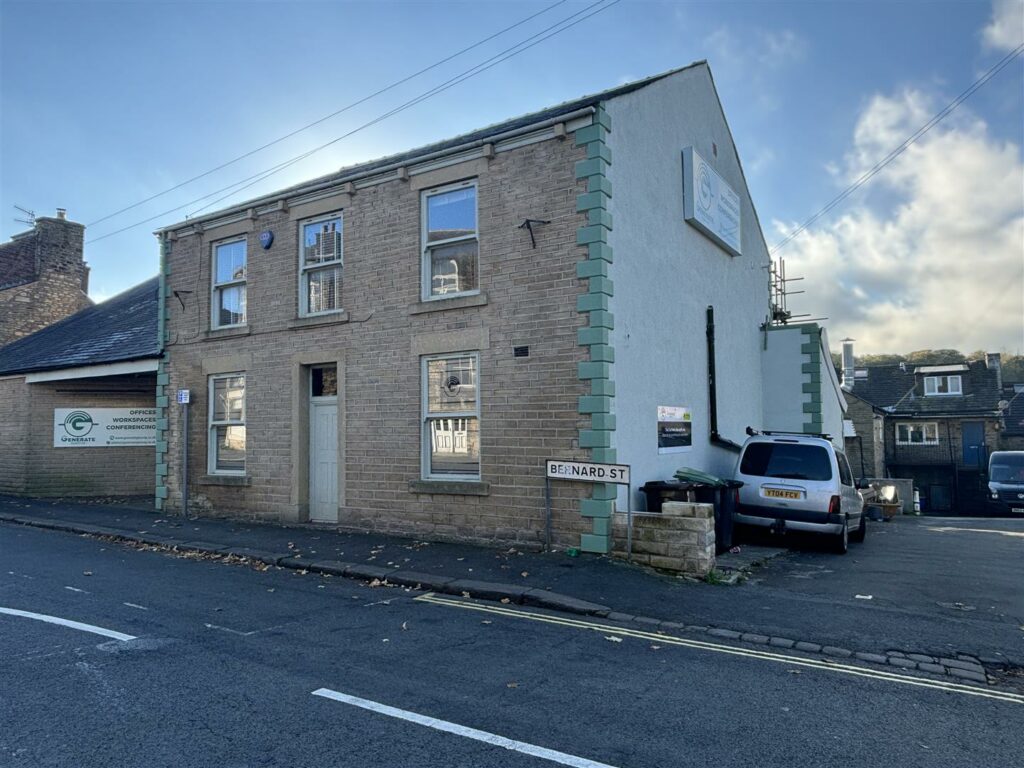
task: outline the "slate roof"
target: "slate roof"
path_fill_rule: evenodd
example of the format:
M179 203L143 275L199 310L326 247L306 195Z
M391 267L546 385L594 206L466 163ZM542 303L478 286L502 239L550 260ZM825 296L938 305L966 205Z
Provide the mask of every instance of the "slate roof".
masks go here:
M0 375L45 371L158 357L161 353L158 342L159 279L154 277L104 302L85 309L35 333L0 348Z
M487 126L455 137L390 156L343 168L330 174L309 180L296 185L201 216L158 229L157 232L164 232L223 216L232 211L246 209L262 203L300 192L306 188L333 182L338 183L369 174L378 169L405 162L411 162L420 157L496 136L500 134L590 107L594 107L602 102L643 88L653 83L689 69L707 65L706 60L697 60L688 65L559 104L551 107Z
M855 379L852 393L869 403L894 415L915 416L971 416L996 415L1001 395L995 371L988 369L984 361L972 361L967 364L968 370L961 372L963 395L924 396L924 374L916 373L913 365L907 365L904 371L899 365L872 366L867 368L868 377Z

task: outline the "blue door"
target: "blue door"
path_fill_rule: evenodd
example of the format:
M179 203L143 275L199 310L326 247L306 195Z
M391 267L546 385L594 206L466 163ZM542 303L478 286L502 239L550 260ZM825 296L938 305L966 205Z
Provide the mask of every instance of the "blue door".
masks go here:
M962 422L962 442L963 464L964 468L983 468L985 459L984 422Z

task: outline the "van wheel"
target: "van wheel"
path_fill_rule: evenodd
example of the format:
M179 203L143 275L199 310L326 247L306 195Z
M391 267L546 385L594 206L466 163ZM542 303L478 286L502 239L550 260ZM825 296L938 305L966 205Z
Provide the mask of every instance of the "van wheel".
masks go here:
M850 534L850 539L857 543L862 543L865 539L867 530L866 519L867 519L866 515L862 512L857 530Z
M849 524L848 519L844 518L842 525L842 529L841 533L834 535L833 542L833 548L836 554L846 554L848 550L849 538Z

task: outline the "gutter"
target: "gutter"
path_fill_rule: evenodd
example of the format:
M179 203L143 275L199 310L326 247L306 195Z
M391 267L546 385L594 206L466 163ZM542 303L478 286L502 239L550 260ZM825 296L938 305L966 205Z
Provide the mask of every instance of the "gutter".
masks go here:
M349 174L335 176L328 180L279 190L261 197L252 199L207 215L183 221L154 231L157 236L176 230L217 220L231 215L246 214L248 209L261 205L271 204L283 199L309 194L380 175L414 164L420 164L482 147L594 114L597 107L590 106L545 119L541 121L422 155L402 155L400 160ZM340 169L339 174L344 174L344 169Z

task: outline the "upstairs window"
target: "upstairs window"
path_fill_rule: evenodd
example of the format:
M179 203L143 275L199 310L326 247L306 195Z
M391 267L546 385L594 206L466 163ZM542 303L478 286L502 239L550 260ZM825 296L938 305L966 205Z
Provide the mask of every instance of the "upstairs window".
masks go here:
M314 315L339 311L341 307L343 240L343 219L341 213L335 213L301 222L300 273L300 315Z
M477 187L475 180L448 186L425 191L422 197L422 237L423 259L422 296L424 300L439 299L479 292L478 271Z
M925 396L946 395L962 395L962 380L960 375L942 375L940 376L925 376Z
M244 325L246 321L246 287L247 245L245 238L213 244L212 328L221 328Z
M938 436L938 425L934 422L905 422L896 424L896 442L900 445L937 445L939 441Z

